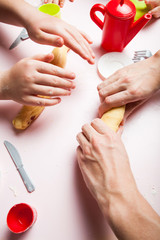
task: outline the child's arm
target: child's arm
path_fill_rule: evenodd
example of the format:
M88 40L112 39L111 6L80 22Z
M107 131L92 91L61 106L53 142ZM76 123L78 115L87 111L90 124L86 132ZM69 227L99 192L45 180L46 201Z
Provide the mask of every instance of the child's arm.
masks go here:
M79 31L78 29L62 20L55 17L41 12L29 4L22 0L16 0L16 3L11 0L5 1L7 0L0 0L0 21L3 22L14 25L21 26L25 27L27 30L30 38L34 41L38 43L43 44L60 47L64 44L90 63L93 64L95 56L90 46L92 42L88 36L84 33Z
M44 0L44 3L54 3L58 5L62 8L64 6L65 0ZM74 0L70 0L70 2L74 2Z

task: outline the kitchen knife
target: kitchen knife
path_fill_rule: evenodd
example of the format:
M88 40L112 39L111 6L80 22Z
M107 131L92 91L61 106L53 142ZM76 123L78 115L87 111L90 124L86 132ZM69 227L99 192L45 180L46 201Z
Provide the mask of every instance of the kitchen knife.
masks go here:
M20 156L17 150L10 142L6 141L4 141L4 144L8 151L18 171L23 181L26 188L29 193L33 192L35 189L35 188L28 176L23 167L23 164Z
M24 27L19 35L11 45L9 48L9 50L10 50L16 47L20 42L25 40L29 38L27 30L26 30Z

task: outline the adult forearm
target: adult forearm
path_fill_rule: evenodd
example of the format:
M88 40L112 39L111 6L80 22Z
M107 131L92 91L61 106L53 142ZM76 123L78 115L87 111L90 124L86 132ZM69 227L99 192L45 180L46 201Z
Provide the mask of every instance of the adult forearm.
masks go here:
M159 62L159 67L160 65L160 50L158 50L154 55L158 62Z
M0 3L0 21L5 23L14 25L19 26L25 26L25 23L27 19L33 10L34 11L35 11L34 7L27 3L23 0L16 0L16 2L11 0L1 0Z
M80 145L77 150L78 163L87 186L93 196L97 202L103 214L119 240L160 240L160 218L140 193L137 188L136 183L131 170L127 153L119 135L115 133L105 125L101 119L95 119L89 124L82 125L82 132L77 135L77 139Z
M131 170L127 153L119 135L110 130L101 119L95 119L89 124L82 125L82 132L77 135L77 139L80 145L77 150L78 162L86 185L97 202L103 214L119 240L160 240L160 218L157 214L143 197L138 190Z
M159 240L160 238L160 218L157 214L139 192L137 191L131 196L124 196L119 193L119 194L113 197L110 197L110 200L108 205L108 209L104 214L112 229L119 240L152 240L150 239Z

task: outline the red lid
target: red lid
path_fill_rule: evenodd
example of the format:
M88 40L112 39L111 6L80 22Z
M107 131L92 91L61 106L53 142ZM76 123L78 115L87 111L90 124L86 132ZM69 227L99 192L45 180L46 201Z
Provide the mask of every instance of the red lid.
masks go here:
M134 4L129 0L110 0L106 6L106 8L108 12L109 13L113 16L119 18L129 18L135 15L136 13L136 9Z

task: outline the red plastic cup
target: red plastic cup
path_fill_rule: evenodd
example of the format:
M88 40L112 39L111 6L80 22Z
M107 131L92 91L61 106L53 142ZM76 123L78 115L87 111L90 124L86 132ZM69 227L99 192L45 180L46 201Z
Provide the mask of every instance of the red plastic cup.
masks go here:
M7 217L7 224L10 230L15 233L20 233L24 232L30 228L35 222L37 218L37 212L34 208L29 205L25 203L21 203L13 206L9 211Z

